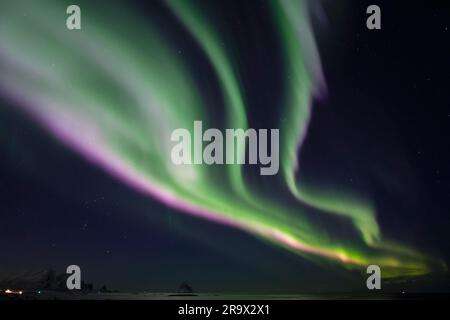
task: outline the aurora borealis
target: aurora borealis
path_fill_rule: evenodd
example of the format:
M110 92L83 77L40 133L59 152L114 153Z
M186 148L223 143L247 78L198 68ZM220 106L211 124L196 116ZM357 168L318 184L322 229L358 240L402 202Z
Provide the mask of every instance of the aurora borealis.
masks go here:
M260 94L248 82L258 77L244 68L233 35L225 21L218 21L212 5L197 1L166 0L158 4L172 16L169 20L147 18L136 7L117 1L107 5L97 1L78 1L83 14L82 31L68 31L65 27L67 1L35 1L1 0L0 6L0 92L2 97L14 105L14 111L25 115L61 144L131 189L182 213L246 232L269 244L291 252L328 268L338 265L348 269L364 272L368 265L377 264L382 268L384 277L413 276L446 269L445 263L436 257L385 235L378 221L377 208L370 194L303 181L299 172L303 170L300 157L314 111L314 100L327 97L327 82L314 32L310 1L267 1L267 23L272 27L279 57L280 91L274 88L272 101L260 108L248 96ZM170 159L171 148L170 133L177 128L191 128L198 119L206 126L220 128L247 128L269 124L280 129L280 171L276 177L257 177L256 171L244 165L209 166L205 165L173 165ZM260 122L267 111L269 120ZM167 24L178 26L171 30Z

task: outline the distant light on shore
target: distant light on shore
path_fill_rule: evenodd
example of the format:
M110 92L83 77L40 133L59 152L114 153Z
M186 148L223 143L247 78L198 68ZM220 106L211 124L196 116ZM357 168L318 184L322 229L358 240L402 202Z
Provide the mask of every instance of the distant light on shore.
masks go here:
M23 293L23 291L18 291L7 289L4 291L6 294L17 294L22 295Z

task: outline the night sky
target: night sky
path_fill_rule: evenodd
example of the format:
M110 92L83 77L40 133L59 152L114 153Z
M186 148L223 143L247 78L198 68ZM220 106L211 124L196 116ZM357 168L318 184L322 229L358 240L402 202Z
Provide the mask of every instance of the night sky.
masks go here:
M34 1L55 10L29 8L29 14L6 0L0 2L0 272L54 269L62 273L69 264L80 265L84 281L123 290L174 291L184 280L199 292L307 293L365 291L365 261L389 265L389 259L399 259L399 269L390 270L403 280L401 290L426 291L450 291L446 267L450 260L450 81L450 10L443 0L425 5L408 1L313 1L298 17L309 18L314 47L303 43L304 59L295 59L295 47L278 31L287 25L275 18L271 1L189 1L220 41L203 33L206 29L175 1L127 1L123 19L119 19L120 11L106 6L104 1L78 1L82 11L82 31L66 31L64 8L73 1ZM145 119L136 116L131 109L141 96L121 92L137 83L166 99L164 109L175 113L176 123L191 123L191 117L204 116L212 127L224 128L244 123L241 117L228 114L236 96L220 75L228 59L244 100L248 128L280 128L280 173L274 177L261 177L255 167L243 166L243 190L233 187L235 170L229 175L223 168L207 168L200 188L192 184L193 196L166 182L171 176L154 164L160 159L144 147L142 153L133 153L147 129ZM65 101L67 92L81 94L70 96L67 110L83 110L82 103L106 106L96 119L81 116L77 121L106 129L108 112L117 114L126 139L121 136L122 131L104 130L105 138L93 145L120 152L116 158L139 168L147 180L174 190L183 201L224 210L236 226L200 218L143 191L82 151L80 145L68 143L36 118L56 113L41 106L36 97L44 96L43 101ZM301 228L292 237L315 248L329 249L331 259L309 252L298 252L270 235L255 233L257 222L270 229L288 230L307 220L315 229ZM304 123L303 142L296 155L300 164L294 179L309 187L290 187L285 168L290 168L288 144L293 123ZM355 221L363 220L359 226L352 225L341 209L369 202L376 222L372 224L356 212ZM254 214L241 204L244 189L254 201L282 207L279 212ZM366 27L366 7L376 3L382 8L382 30L369 31ZM62 29L54 34L58 42L45 48L45 27L29 28L43 20L31 18L33 11L37 18L48 13L49 27ZM290 112L286 104L289 88L300 91L307 102L300 113ZM215 60L208 55L208 49L217 44L226 53ZM155 74L125 68L135 59ZM161 122L150 113L149 132ZM57 34L65 34L78 45L74 49ZM150 149L164 138L156 135L149 138ZM202 108L190 112L191 101L200 101ZM152 44L162 39L169 44L166 50ZM370 241L387 246L374 252ZM296 204L303 191L313 196ZM406 272L411 270L420 273L417 281ZM395 277L389 280L394 291L398 288ZM188 91L195 86L199 99ZM333 258L339 253L345 256L340 262ZM334 241L342 247L342 253L333 246Z

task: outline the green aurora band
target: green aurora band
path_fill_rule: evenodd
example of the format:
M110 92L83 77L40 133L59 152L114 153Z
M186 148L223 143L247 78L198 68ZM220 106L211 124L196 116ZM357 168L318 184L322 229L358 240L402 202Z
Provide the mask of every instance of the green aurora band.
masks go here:
M270 11L279 36L285 70L290 76L286 81L281 112L287 121L279 124L281 129L281 188L289 189L293 201L287 202L258 190L246 180L242 165L230 165L213 168L207 165L177 166L172 164L170 134L175 128L192 128L194 120L202 120L204 125L212 124L214 113L207 113L212 109L193 75L192 67L159 26L120 2L101 4L91 1L78 1L83 13L82 31L68 31L65 26L67 1L39 1L5 0L0 3L0 92L62 143L132 188L184 213L243 230L263 240L323 264L339 264L350 269L364 270L370 263L382 267L384 277L391 277L426 274L441 264L409 248L384 239L377 222L375 209L370 200L353 194L304 184L295 177L298 167L298 152L305 138L314 96L323 86L320 62L309 20L307 1L271 1ZM165 5L196 43L211 66L222 94L226 125L230 128L248 128L248 108L236 63L230 50L231 44L223 45L224 37L210 20L200 2L167 0ZM319 215L321 220L336 219L344 221L356 236L348 238L314 222L310 214Z

